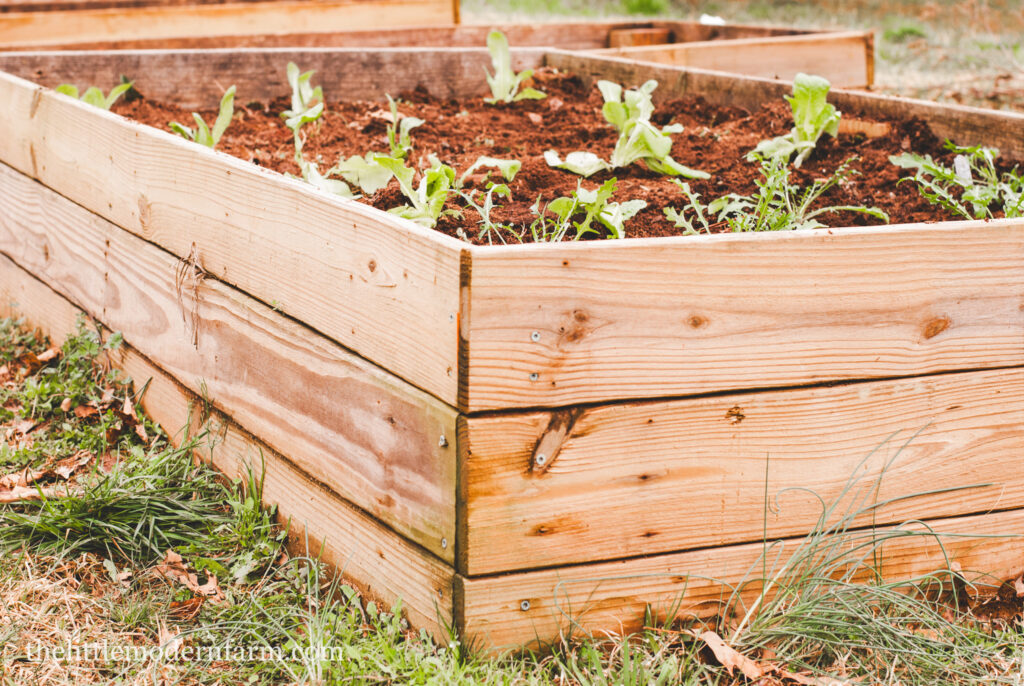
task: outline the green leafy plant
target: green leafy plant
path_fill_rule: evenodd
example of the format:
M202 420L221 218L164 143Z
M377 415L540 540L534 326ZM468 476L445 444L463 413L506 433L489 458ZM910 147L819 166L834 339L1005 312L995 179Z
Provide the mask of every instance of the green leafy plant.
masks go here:
M484 99L487 104L510 103L528 99L545 99L546 94L533 88L519 88L522 82L532 77L533 70L528 69L518 73L514 72L511 66L511 57L508 41L505 35L500 31L495 30L489 33L487 39L487 46L491 56L494 76L485 70L487 82L490 88L492 97Z
M880 209L860 206L830 206L811 209L818 199L830 189L847 181L856 172L849 167L856 158L847 159L828 179L817 180L806 190L790 182L790 172L786 160L778 157L760 158L762 178L756 181L757 191L749 195L727 194L704 206L698 194L693 192L687 184L678 184L688 202L682 211L671 208L664 208L665 216L686 233L709 232L715 224L726 224L732 232L795 230L821 228L827 226L817 219L824 214L845 211L861 213L888 222L888 215ZM717 215L717 220L713 225L709 220L709 215Z
M321 173L317 164L300 157L297 161L301 171L301 178L321 191L347 199L356 199L357 197L346 182L338 179L330 178L333 170L329 170L326 175Z
M410 130L424 124L424 120L414 117L403 117L398 114L397 103L387 94L391 117L391 121L387 126L387 136L392 158L404 159L412 149Z
M821 136L827 133L834 137L838 134L838 128L841 115L834 106L827 102L827 96L830 89L830 84L825 78L799 73L794 80L792 96L785 96L791 107L795 126L788 134L760 142L747 158L752 161L757 157L778 157L787 161L795 153L794 165L799 168L805 159L811 154Z
M101 90L95 86L88 87L84 93L79 96L79 91L77 87L71 84L60 84L55 88L56 92L61 93L80 100L84 103L98 107L105 110L110 110L114 103L123 95L132 88L134 82L122 82L112 88L108 95L105 96Z
M571 240L576 240L590 233L600 233L594 226L595 222L606 227L609 238L625 238L625 223L646 207L646 202L642 200L632 200L620 203L610 201L615 191L617 180L613 177L596 189L584 189L579 184L571 196L557 198L542 209L537 201L532 208L537 217L529 229L535 242L551 242L563 240L572 228L576 230ZM553 220L546 217L547 212L555 215Z
M500 184L488 183L486 192L475 190L465 191L459 190L459 194L470 208L477 212L480 216L478 237L482 239L486 238L489 244L493 244L495 239L505 244L503 232L517 237L511 225L506 223L494 222L491 218L491 212L495 207L494 196L504 197L507 201L511 199L511 191L507 184ZM459 229L456 234L464 240L469 240L463 230Z
M377 158L382 156L376 153L368 153L363 156L352 156L346 159L341 159L328 174L337 174L343 177L347 182L357 185L366 195L371 195L386 187L393 175L392 171L387 167L378 163Z
M705 179L711 176L705 172L692 169L675 161L670 154L673 143L671 135L683 131L682 125L674 124L658 128L650 120L654 112L652 94L658 84L653 80L646 81L640 88L624 90L621 85L603 80L597 84L604 99L602 112L606 120L619 131L619 138L608 162L603 161L595 154L583 151L570 152L563 161L555 150L546 151L544 157L549 166L564 169L588 177L600 171L626 167L638 161L654 172L666 175Z
M299 67L293 62L289 62L286 68L286 75L288 82L292 89L290 109L283 111L280 116L284 119L287 127L296 133L305 124L319 119L324 111L323 93L320 86L312 87L311 80L316 71L308 71L301 74Z
M503 159L486 156L481 156L460 176L457 184L457 188L462 188L469 177L480 168L488 167L497 169L506 181L512 181L521 168L521 162L518 160Z
M220 102L218 115L212 128L208 126L200 115L194 112L193 117L196 123L196 129L194 130L177 122L169 123L171 130L188 139L212 149L216 147L231 121L234 114L235 85L231 85L225 92Z
M920 194L931 203L944 207L955 215L968 219L994 218L993 206L1006 217L1024 217L1024 176L1015 168L1011 171L1000 174L994 164L1000 153L997 149L979 146L961 147L946 140L946 148L956 153L953 166L948 167L933 160L930 155L920 156L912 152L890 157L890 161L901 168L914 170L914 177L901 179L900 183L911 181L916 183Z
M454 210L446 210L445 205L455 186L455 172L453 168L442 163L434 156L429 157L431 166L423 171L418 185L413 185L416 170L405 165L403 160L377 154L374 158L375 162L390 171L398 182L400 190L410 204L390 209L389 212L410 220L428 228L433 227L442 216L459 213Z

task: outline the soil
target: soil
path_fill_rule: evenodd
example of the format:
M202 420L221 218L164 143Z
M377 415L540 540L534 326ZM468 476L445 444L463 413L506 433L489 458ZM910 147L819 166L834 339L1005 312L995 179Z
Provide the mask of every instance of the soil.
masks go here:
M619 135L601 115L602 98L596 87L586 88L578 77L543 68L534 75L533 85L548 93L547 99L492 106L479 99L459 102L438 100L421 87L414 92L398 94L400 115L418 117L427 123L412 130L413 149L408 162L419 169L428 165L427 156L432 153L461 173L481 155L520 159L523 167L510 185L512 202L500 201L491 218L523 227L536 218L530 208L540 198L542 204L576 190L579 175L549 167L543 159L544 150L555 149L563 156L574 150L589 150L607 160ZM830 177L839 165L853 156L854 177L829 191L817 204L877 206L889 214L892 223L926 222L953 218L921 197L913 183L897 183L906 172L889 163L889 156L910 150L951 164L952 156L922 121L891 121L888 133L871 139L862 133L823 136L812 156L791 173L791 181L805 188L816 179ZM712 105L697 95L658 104L653 119L657 124L682 123L685 131L674 135L673 158L684 165L711 173L711 179L688 181L705 202L729 193L751 194L759 177L758 165L743 158L761 140L786 133L793 126L788 103L768 102L755 111ZM361 155L369 151L387 152L386 126L389 115L386 102L330 103L320 122L303 129L309 133L304 149L307 159L321 159L320 170L327 170L341 156ZM270 103L236 104L236 116L217 149L275 171L298 174L291 134L278 114L290 105L286 96ZM581 182L591 189L613 176L618 180L613 200L645 199L648 207L626 223L626 237L676 236L681 232L663 216L663 208L685 206L681 192L669 177L658 175L637 162L628 168L599 173ZM192 122L191 111L147 99L143 96L118 103L113 111L165 130L169 121ZM471 240L477 240L477 212L463 209L462 217L443 217L436 228L454 236L461 227ZM406 204L393 179L388 187L362 201L384 210ZM843 212L818 217L831 227L881 223L863 214ZM482 189L487 183L480 175L470 183ZM200 112L211 123L216 112Z

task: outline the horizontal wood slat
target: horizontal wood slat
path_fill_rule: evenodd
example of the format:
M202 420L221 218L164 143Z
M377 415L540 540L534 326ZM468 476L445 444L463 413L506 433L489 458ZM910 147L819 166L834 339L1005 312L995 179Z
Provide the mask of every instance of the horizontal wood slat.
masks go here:
M109 327L122 332L128 341L195 393L207 392L212 403L328 487L442 558L452 560L455 508L455 447L455 410L211 277L176 289L176 272L181 266L173 256L92 214L24 176L0 164L0 251Z
M950 516L993 509L1024 508L1024 368L860 383L839 386L592 407L548 413L503 414L467 418L459 437L465 518L460 522L459 570L471 575L629 557L757 540L806 534L821 517L821 501L836 502L853 473L862 480L857 497L881 484L873 498L880 502L911 492L935 491L932 495L897 501L871 513L877 523Z
M315 2L251 2L204 4L184 4L126 8L85 9L64 11L0 13L0 44L13 47L23 46L36 48L73 42L108 41L137 38L140 33L152 38L317 31L394 26L440 25L453 23L456 18L451 0L319 0Z
M556 641L561 632L605 634L619 634L640 629L646 609L657 619L665 618L671 610L674 616L713 616L730 593L728 586L745 586L742 596L747 608L761 590L760 578L772 578L790 559L801 539L774 542L766 559L763 544L758 543L574 567L472 579L456 576L457 620L466 637L496 651L509 647ZM1024 510L929 521L936 535L888 537L881 547L879 572L887 580L909 579L945 569L958 562L966 579L990 583L1010 578L1024 570L1020 554L1021 534L1024 529ZM858 544L872 540L869 534L858 534ZM920 524L908 525L907 530L923 532ZM762 559L766 561L766 575L762 575Z
M277 506L280 520L291 524L292 551L299 554L312 554L345 573L347 581L390 606L399 598L413 625L429 629L439 639L447 638L442 625L451 623L453 571L451 567L349 505L296 468L291 462L240 428L221 413L213 411L205 426L193 422L194 435L208 427L216 440L203 446L202 456L230 478L244 477L247 466L263 473L263 496L265 504ZM38 327L58 341L76 330L76 322L84 312L0 254L0 314L23 317L29 326ZM113 355L115 364L133 379L136 391L146 389L141 401L148 415L165 428L174 442L180 445L180 428L188 424L190 409L200 406L201 399L182 387L131 346L126 345Z
M353 201L344 201L257 166L95 108L5 74L0 74L0 120L6 133L0 137L0 160L115 224L183 258L197 251L207 272L290 315L450 404L455 404L461 242Z
M471 283L463 323L468 369L463 379L461 405L471 411L516 407L549 407L632 398L659 397L819 383L833 380L907 376L947 370L1024 365L1024 219L747 235L738 234L573 244L512 246L473 250Z

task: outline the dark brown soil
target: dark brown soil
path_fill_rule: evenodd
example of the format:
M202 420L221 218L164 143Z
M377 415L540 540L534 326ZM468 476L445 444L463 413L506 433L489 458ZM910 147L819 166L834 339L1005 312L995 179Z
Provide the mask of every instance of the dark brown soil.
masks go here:
M423 89L401 95L400 114L419 117L427 122L412 131L411 165L424 167L431 152L461 173L481 155L520 159L523 168L510 185L514 199L492 213L492 219L527 225L535 218L529 209L540 195L543 204L574 191L580 176L548 167L542 157L545 150L554 149L563 155L574 150L588 150L608 159L618 134L601 116L601 97L596 87L588 89L574 76L542 69L534 76L534 85L548 92L548 99L492 106L479 99L461 102L437 100ZM790 178L801 187L830 176L842 162L856 155L852 168L859 172L850 182L829 191L821 204L878 206L889 214L893 223L932 221L952 218L920 197L913 183L896 184L902 172L888 161L890 155L910 150L951 163L951 156L924 123L915 120L893 122L889 134L872 139L860 134L823 137L813 155ZM698 96L659 104L654 116L656 124L682 123L686 130L674 136L673 157L682 164L711 173L712 179L689 182L705 202L731 192L751 193L759 176L756 164L743 158L762 139L786 133L793 124L786 102L767 103L755 111L711 105ZM369 151L387 152L385 102L331 103L319 124L307 126L306 156L321 159L321 170L327 170L341 156L361 155ZM289 105L285 96L272 103L237 106L236 117L217 149L279 172L299 173L293 158L292 136L278 114ZM645 199L648 207L626 224L627 237L676 235L680 232L663 216L663 207L683 208L683 196L669 178L651 172L638 163L611 173L600 173L582 182L591 189L614 175L619 180L613 200ZM115 112L166 130L169 121L192 122L191 112L142 98L116 105ZM443 218L437 229L453 235L460 226L474 238L479 217L473 210L464 210L462 218ZM364 201L384 210L405 203L394 180L387 188ZM861 214L846 212L819 217L832 227L879 223ZM208 122L213 120L215 112L201 112Z

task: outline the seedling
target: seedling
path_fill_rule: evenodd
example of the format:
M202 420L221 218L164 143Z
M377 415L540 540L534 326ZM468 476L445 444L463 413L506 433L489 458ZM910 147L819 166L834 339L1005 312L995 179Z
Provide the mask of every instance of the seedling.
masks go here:
M784 97L790 104L793 113L794 127L788 134L761 142L748 156L748 161L754 161L758 157L777 157L787 161L796 152L794 166L800 167L802 163L812 152L821 136L826 133L834 137L838 134L838 128L841 115L826 99L831 86L827 80L821 77L798 73L794 80L793 95Z
M225 92L220 102L219 113L211 130L200 115L194 112L193 117L197 126L195 130L176 122L169 123L171 130L188 139L212 149L217 145L230 123L234 113L234 106L235 86L231 85Z
M503 231L515 236L511 225L492 221L490 214L495 207L494 200L495 195L503 197L507 200L511 200L511 192L507 184L499 184L489 183L486 192L472 190L468 193L460 190L459 194L471 209L475 210L481 216L479 223L481 227L478 235L481 239L486 238L489 244L493 244L495 238L504 243Z
M492 98L485 98L486 103L491 104L516 102L527 99L545 99L546 94L536 89L527 87L520 90L520 86L522 82L532 77L533 70L528 69L516 74L511 67L511 58L508 41L505 35L500 31L495 30L489 33L487 39L487 46L491 56L493 68L495 72L493 76L485 70L487 82L492 94Z
M545 152L545 161L552 167L565 169L588 177L600 171L626 167L641 160L651 171L666 175L705 179L711 176L705 172L689 168L675 161L670 154L673 142L670 135L683 131L682 125L674 124L659 128L649 121L655 109L651 95L658 85L656 81L650 80L637 89L624 90L620 84L602 80L597 83L605 102L602 111L606 120L621 133L608 163L604 161L595 154L583 151L570 152L563 161L555 150Z
M430 157L431 166L424 170L418 186L413 186L415 169L405 166L403 160L377 154L373 159L391 172L399 183L399 188L410 204L390 209L389 212L408 219L431 229L442 216L460 214L454 210L446 210L445 206L450 193L454 192L455 178L454 168L443 164L434 156Z
M459 178L456 187L461 189L465 184L466 180L476 171L481 168L486 167L496 168L506 181L512 181L521 168L521 162L518 160L512 160L497 158L486 156L480 156Z
M734 232L772 231L823 228L827 226L816 218L824 214L845 211L861 213L888 222L889 216L880 209L860 206L830 206L811 210L811 206L828 190L848 180L856 172L849 167L856 158L847 159L829 179L815 181L806 191L789 181L790 171L786 160L778 157L759 158L762 178L756 182L757 191L750 195L729 194L703 205L698 194L693 193L687 184L679 184L688 202L681 212L673 208L664 208L665 216L686 233L709 232L712 226L708 219L711 214L717 215L717 224L725 224ZM692 212L693 220L687 216L687 211Z
M358 197L351 190L348 184L341 180L329 178L333 170L328 171L326 175L320 173L318 166L315 162L311 162L301 159L298 162L302 175L302 179L316 188L321 191L347 199L355 199Z
M312 87L310 81L316 71L309 71L302 73L294 62L289 62L286 68L286 75L288 82L292 89L291 100L291 108L281 113L287 127L297 134L299 129L305 124L316 120L323 114L324 108L323 95L321 86Z
M425 120L414 117L400 117L397 108L397 103L387 94L391 117L391 121L387 126L387 136L392 158L405 159L412 148L410 132L413 128L423 125Z
M347 181L360 187L364 194L371 195L386 187L393 175L389 168L378 163L377 158L381 155L373 153L368 153L364 156L352 156L339 162L328 174L337 174L341 176Z
M935 161L928 155L922 156L910 153L889 157L892 163L902 168L915 170L915 177L902 179L900 183L911 180L916 182L920 194L931 203L944 207L955 215L968 219L981 219L994 217L993 207L1002 211L1004 217L1024 217L1024 177L1015 169L1000 175L995 166L995 161L999 154L997 149L978 146L960 147L946 140L946 148L956 153L952 169Z
M55 88L56 92L61 93L80 100L85 103L106 110L110 110L114 103L124 94L132 88L134 82L123 82L112 88L108 95L104 96L102 91L98 87L94 86L89 87L80 97L78 88L71 84L63 84L59 85Z
M595 220L608 229L610 238L625 238L624 223L646 207L646 202L642 200L632 200L621 203L609 201L615 190L617 179L611 178L595 190L585 189L578 185L572 196L555 199L542 210L539 206L539 199L532 209L539 216L530 227L533 238L538 242L549 242L563 240L571 228L575 228L576 232L572 240L576 240L590 233L599 233L593 225ZM553 223L545 217L547 211L555 215ZM582 212L583 218L577 222L573 220Z

